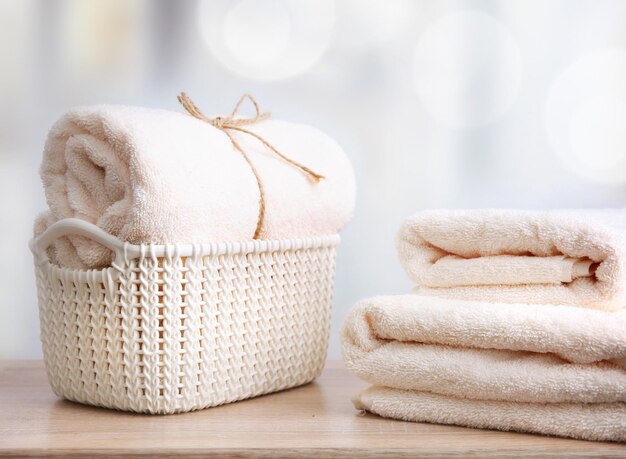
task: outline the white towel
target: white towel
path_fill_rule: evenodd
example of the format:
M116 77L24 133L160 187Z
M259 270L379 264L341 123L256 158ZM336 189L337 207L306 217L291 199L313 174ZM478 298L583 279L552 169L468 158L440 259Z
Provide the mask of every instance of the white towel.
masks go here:
M400 230L397 245L401 262L416 286L416 293L463 299L496 302L546 304L563 304L607 310L617 310L626 306L626 209L607 210L529 211L494 210L452 211L441 210L421 212L408 219Z
M495 304L410 295L377 297L358 303L349 314L342 330L342 350L347 369L371 384L395 389L393 397L402 397L407 390L404 406L400 402L393 411L384 400L388 392L381 393L380 403L376 405L378 391L368 392L356 397L362 405L380 414L399 418L513 430L521 430L594 439L607 438L601 425L594 431L594 413L610 413L611 419L620 421L610 430L612 439L624 439L626 429L626 311L610 312L556 305ZM548 429L542 430L538 424L512 422L519 406L528 414L533 406L541 406L535 417L545 417L549 424L557 424L566 413L577 413L575 420L589 411L590 419L580 428L587 432ZM470 413L486 413L492 408L498 412L487 424L481 414L472 423ZM468 409L468 417L461 416L464 406Z
M370 411L380 416L408 421L458 425L476 428L536 433L587 440L604 441L626 441L626 425L624 420L626 404L547 404L504 402L466 399L444 396L432 393L400 390L386 387L373 386L360 393L353 401L357 409Z
M50 212L42 215L35 226L36 234L55 221L67 217L81 218L130 243L198 243L216 241L250 240L255 232L259 208L259 191L251 168L234 148L225 133L187 114L146 108L118 106L98 106L72 109L54 125L49 134L40 171ZM261 237L267 239L293 238L337 233L352 216L355 197L355 182L351 165L341 148L325 134L309 126L268 119L247 127L267 140L284 154L324 176L325 180L315 183L303 172L276 156L257 140L243 133L232 133L255 165L265 188L266 215ZM54 246L56 261L65 267L94 268L108 265L112 257L109 251L81 237L69 237Z

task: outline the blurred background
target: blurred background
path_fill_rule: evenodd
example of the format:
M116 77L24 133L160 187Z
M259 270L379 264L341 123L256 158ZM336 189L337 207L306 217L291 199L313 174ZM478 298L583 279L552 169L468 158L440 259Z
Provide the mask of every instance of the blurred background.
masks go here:
M392 0L157 0L0 0L0 193L2 236L0 240L0 358L40 358L38 319L32 262L27 246L36 214L46 207L37 171L48 127L71 105L107 103L140 105L178 110L176 95L184 89L209 113L227 113L242 93L251 92L274 117L313 124L340 142L353 162L359 186L355 218L345 230L339 252L330 357L339 358L338 329L349 307L358 299L375 294L406 293L411 287L397 260L394 245L395 234L404 217L423 208L495 207L500 208L615 207L626 206L626 2L618 0L430 1Z

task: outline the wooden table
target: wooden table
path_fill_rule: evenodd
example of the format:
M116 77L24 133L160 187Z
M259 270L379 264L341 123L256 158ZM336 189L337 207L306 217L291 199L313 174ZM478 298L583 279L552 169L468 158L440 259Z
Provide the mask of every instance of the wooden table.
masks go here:
M626 457L626 445L580 441L514 433L468 429L459 427L413 423L383 419L373 415L359 415L350 402L350 395L366 385L348 374L338 362L330 362L321 378L316 382L302 387L241 402L191 413L165 416L136 415L80 405L56 398L48 387L42 363L38 361L0 362L0 456L119 457L207 457L266 457L270 456L311 457L342 457L455 456L462 455L480 457L532 456L575 457Z

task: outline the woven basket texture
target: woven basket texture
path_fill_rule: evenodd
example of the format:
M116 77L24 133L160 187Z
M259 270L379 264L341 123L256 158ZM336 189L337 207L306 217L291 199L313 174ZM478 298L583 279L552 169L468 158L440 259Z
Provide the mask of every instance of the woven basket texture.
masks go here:
M160 414L190 411L244 399L304 384L316 378L323 370L328 341L337 236L289 241L256 241L248 243L195 246L191 256L181 256L176 246L166 246L165 256L156 256L158 246L141 246L141 256L120 261L103 270L77 270L62 268L44 259L35 262L43 353L49 382L57 396L76 402L134 412Z

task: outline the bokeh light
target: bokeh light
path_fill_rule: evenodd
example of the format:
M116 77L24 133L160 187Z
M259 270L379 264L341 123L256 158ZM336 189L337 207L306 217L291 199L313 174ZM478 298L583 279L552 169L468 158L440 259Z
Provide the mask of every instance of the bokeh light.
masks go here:
M521 80L522 62L517 42L505 25L488 14L470 11L455 11L444 16L426 29L420 37L414 54L414 82L417 93L427 111L441 123L457 128L471 128L485 125L497 119L507 111L517 96Z
M554 150L561 159L569 168L580 176L589 179L615 183L626 182L626 130L623 123L626 118L626 50L618 49L603 49L580 57L568 66L555 80L548 95L546 105L545 118L548 135Z
M67 0L61 3L60 15L63 26L61 30L61 51L63 82L74 91L88 91L105 85L114 87L118 90L132 93L140 88L147 62L146 41L148 37L147 25L138 26L140 17L147 11L145 2L118 0L99 1L95 0Z
M236 74L253 79L264 80L278 80L293 77L306 71L316 64L323 55L332 39L335 19L334 3L330 0L269 0L262 2L251 0L242 0L234 2L226 0L202 0L199 5L197 24L207 46L221 64Z
M342 34L344 45L349 46L353 49L369 49L373 46L383 46L396 39L403 39L406 33L415 23L416 10L418 6L413 0L343 0L337 3L337 8L351 18L343 24L344 30Z
M270 65L281 57L286 51L291 32L291 24L289 12L283 2L271 1L267 5L253 0L243 0L231 8L225 18L223 29L224 42L227 49L236 59L254 66ZM268 23L273 25L267 28ZM260 39L254 37L264 37Z

